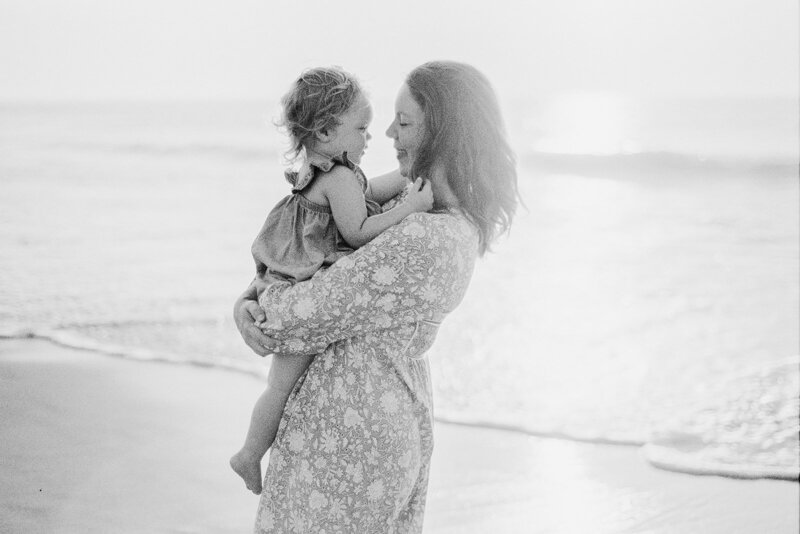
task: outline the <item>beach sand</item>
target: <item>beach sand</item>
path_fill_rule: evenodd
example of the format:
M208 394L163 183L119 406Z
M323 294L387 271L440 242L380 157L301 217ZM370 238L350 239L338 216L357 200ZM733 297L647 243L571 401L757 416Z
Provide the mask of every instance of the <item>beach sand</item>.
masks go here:
M261 382L248 375L208 368L129 360L60 347L43 340L0 340L0 406L3 424L0 433L0 533L129 533L243 533L251 530L258 498L247 491L226 463L244 435L252 404L263 388ZM437 423L425 534L456 533L748 533L797 534L799 484L775 480L744 480L666 472L650 466L635 448L532 437L515 433Z

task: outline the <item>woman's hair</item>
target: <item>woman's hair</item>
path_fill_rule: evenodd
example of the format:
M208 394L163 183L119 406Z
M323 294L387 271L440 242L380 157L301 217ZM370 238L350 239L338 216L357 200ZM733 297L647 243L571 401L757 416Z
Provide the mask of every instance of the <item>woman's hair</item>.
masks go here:
M296 158L315 136L336 127L342 123L339 119L354 103L362 92L362 88L355 77L339 67L319 67L305 70L293 84L291 88L281 99L282 115L277 125L285 128L290 138L291 144L287 154L290 160Z
M488 250L495 238L509 229L520 198L517 185L516 158L508 143L499 105L494 91L485 76L472 66L452 61L434 61L419 66L408 75L406 82L412 96L424 113L424 134L410 176L430 176L434 168L440 168L444 171L447 183L457 197L466 216L478 228L481 254Z

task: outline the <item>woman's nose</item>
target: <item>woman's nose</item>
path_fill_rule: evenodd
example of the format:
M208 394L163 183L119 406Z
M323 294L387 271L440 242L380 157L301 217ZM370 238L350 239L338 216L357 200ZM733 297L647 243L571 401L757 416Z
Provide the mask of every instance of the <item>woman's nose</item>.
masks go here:
M394 131L394 127L395 125L394 120L389 126L386 131L385 134L389 137L394 139L395 138Z

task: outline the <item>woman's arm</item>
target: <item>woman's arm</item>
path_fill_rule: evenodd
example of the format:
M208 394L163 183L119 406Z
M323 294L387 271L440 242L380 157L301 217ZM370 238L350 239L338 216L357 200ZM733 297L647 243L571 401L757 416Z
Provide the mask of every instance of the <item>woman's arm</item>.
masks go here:
M384 204L401 193L409 183L407 179L401 175L399 169L368 180L368 187L366 196L379 204Z
M317 273L312 279L294 285L269 297L270 304L263 332L279 343L273 350L282 355L319 353L336 341L421 320L434 318L453 309L462 298L468 284L477 252L477 238L474 229L462 219L449 215L420 214L408 218L383 233L367 245L338 261L328 269Z
M327 198L336 225L343 238L354 248L363 246L388 228L396 224L412 213L427 211L433 207L433 198L430 186L419 180L412 189L404 202L393 209L377 215L368 216L363 192L353 172L346 168L338 166L323 176L320 182L323 191Z

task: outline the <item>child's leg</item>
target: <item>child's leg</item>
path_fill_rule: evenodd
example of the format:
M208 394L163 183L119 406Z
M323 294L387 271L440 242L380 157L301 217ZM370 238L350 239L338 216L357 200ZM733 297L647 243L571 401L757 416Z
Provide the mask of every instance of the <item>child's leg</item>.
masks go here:
M303 357L281 357L275 356L273 360L269 371L267 388L257 401L254 407L248 432L243 448L260 460L265 454L274 441L285 404L295 384L311 363L313 356Z
M313 356L301 357L286 357L274 356L270 368L267 387L257 401L252 412L250 424L244 446L230 461L231 466L245 481L247 488L257 494L261 492L262 488L260 462L275 439L285 404L296 382L305 371L313 360Z

